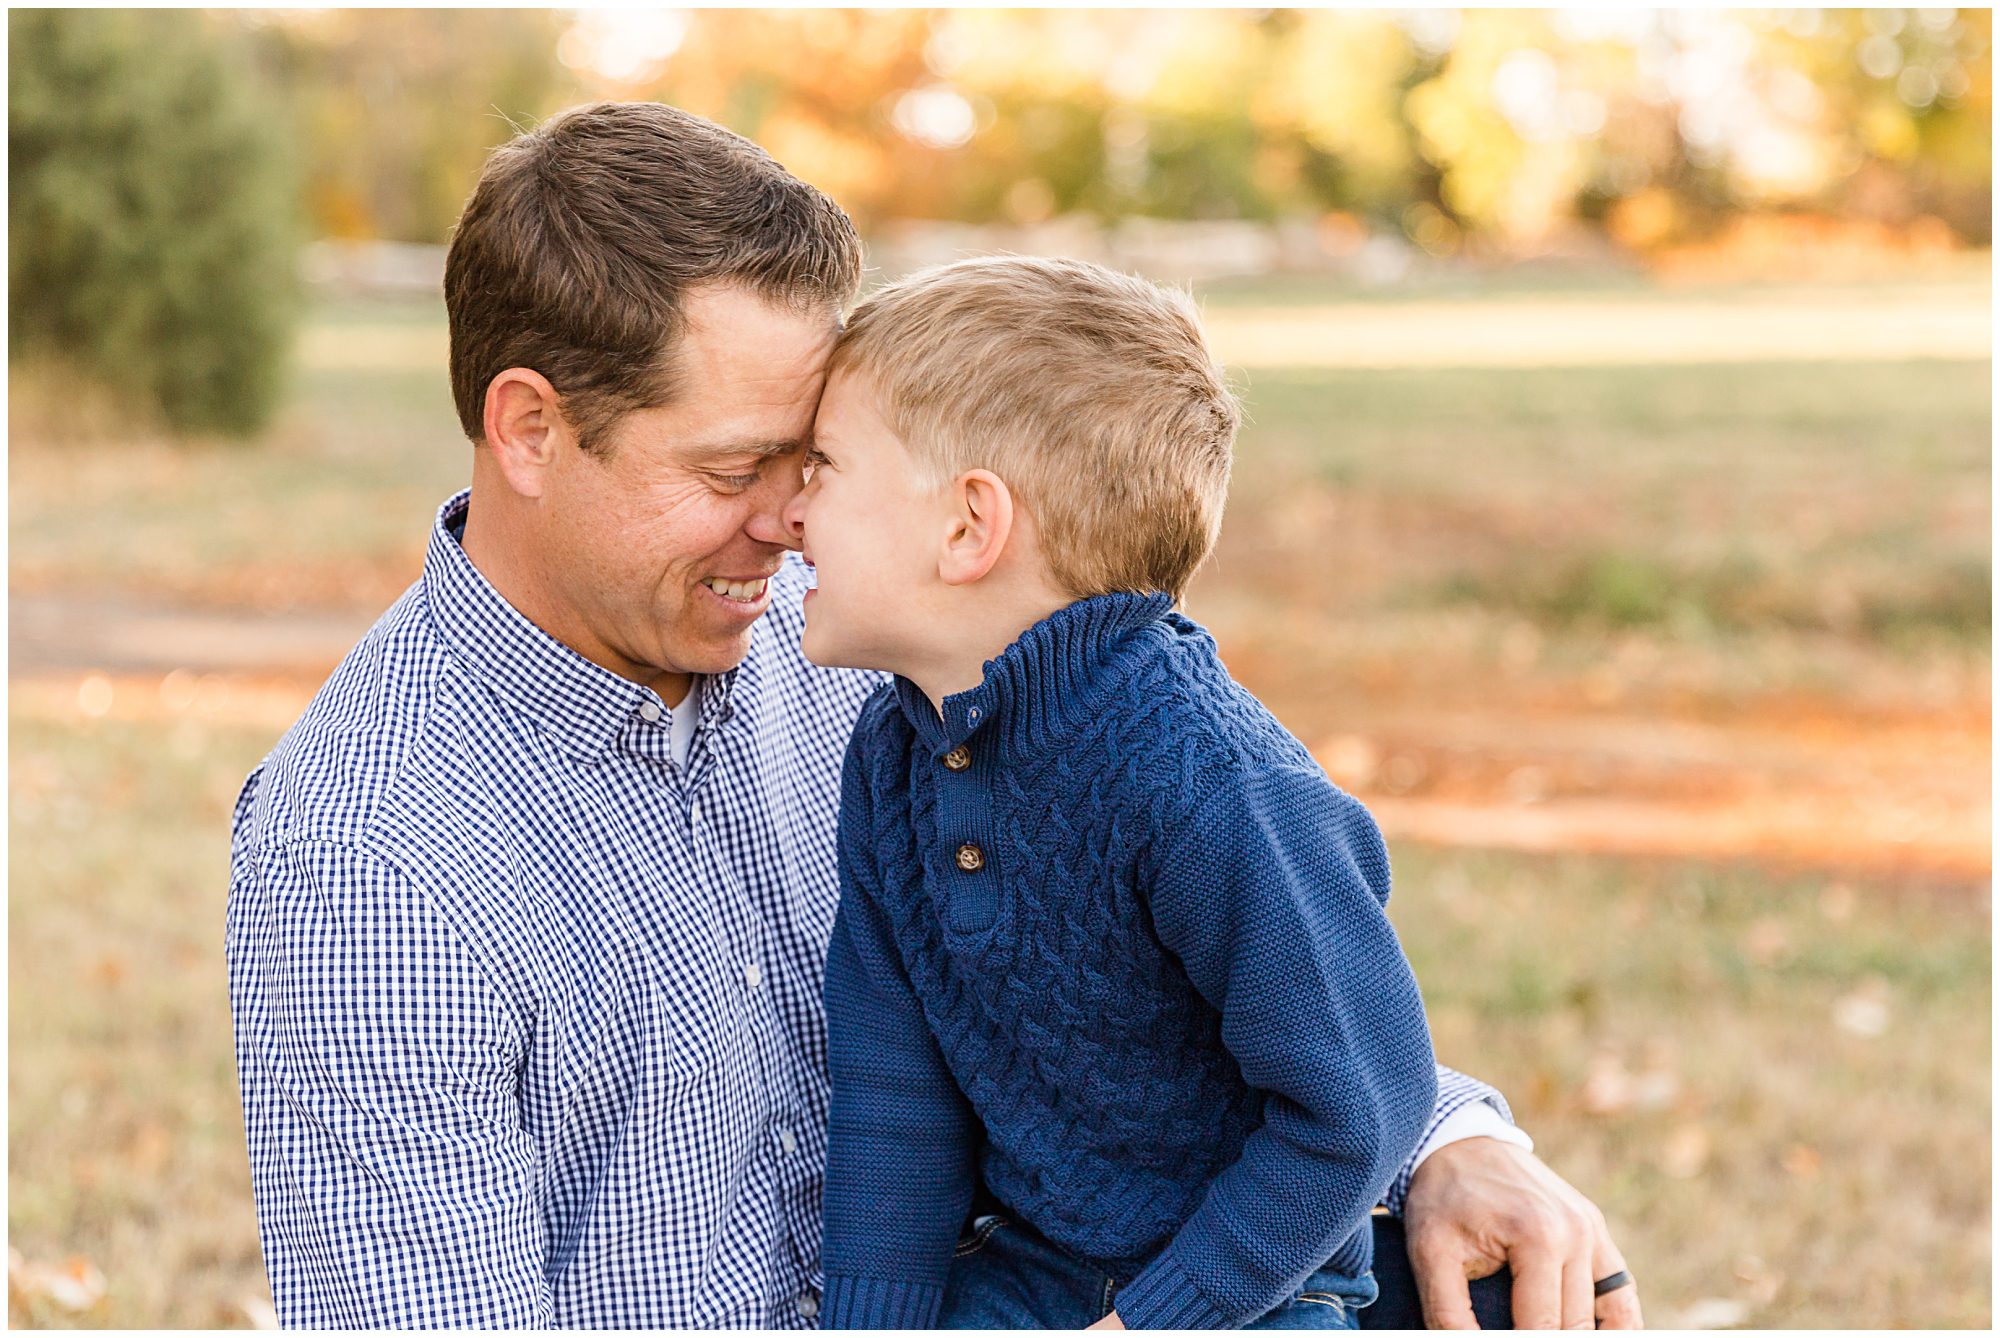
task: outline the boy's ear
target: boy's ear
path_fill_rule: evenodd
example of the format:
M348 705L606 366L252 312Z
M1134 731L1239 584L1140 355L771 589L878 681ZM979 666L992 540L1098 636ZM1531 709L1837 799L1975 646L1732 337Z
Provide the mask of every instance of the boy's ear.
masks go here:
M525 497L541 497L547 472L561 451L575 447L573 433L559 409L559 398L548 380L532 369L516 367L497 374L487 387L483 419L484 444L490 451L510 489Z
M970 584L984 578L999 560L1013 531L1014 503L1006 483L990 470L976 469L963 474L950 485L947 530L940 557L939 576L948 585Z

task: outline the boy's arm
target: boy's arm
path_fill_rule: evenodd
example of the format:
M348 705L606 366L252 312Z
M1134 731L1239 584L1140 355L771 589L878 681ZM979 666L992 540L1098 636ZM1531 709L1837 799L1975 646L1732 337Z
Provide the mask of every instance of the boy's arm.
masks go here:
M825 981L831 1097L824 1202L822 1329L929 1328L936 1322L953 1251L973 1195L976 1119L952 1077L912 990L880 899L864 832L870 815L857 764L859 733L844 778L839 843L841 898L831 936Z
M1130 1327L1236 1327L1277 1306L1364 1223L1427 1126L1435 1099L1436 1073L1417 985L1382 908L1388 881L1387 853L1367 812L1317 774L1301 771L1227 776L1179 824L1151 870L1151 908L1156 931L1221 1015L1221 1037L1249 1083L1264 1093L1264 1124L1247 1138L1238 1160L1215 1178L1194 1213L1155 1260L1117 1298L1117 1314Z
M540 1328L552 1324L535 1144L518 1119L518 1075L525 1044L515 1012L458 935L396 867L364 851L332 843L298 842L268 851L238 847L229 900L227 950L240 1084L263 1251L278 1315L288 1328Z

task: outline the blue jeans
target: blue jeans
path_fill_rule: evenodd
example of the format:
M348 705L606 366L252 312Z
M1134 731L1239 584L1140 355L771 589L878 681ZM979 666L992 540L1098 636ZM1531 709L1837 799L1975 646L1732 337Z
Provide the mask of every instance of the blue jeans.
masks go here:
M975 1218L955 1250L937 1327L949 1329L1084 1328L1114 1310L1117 1290L1132 1279L1114 1277L1068 1253L1026 1225L1003 1215L989 1214ZM1359 1312L1376 1298L1376 1285L1371 1273L1356 1277L1324 1269L1311 1275L1293 1298L1244 1327L1252 1329L1357 1329Z

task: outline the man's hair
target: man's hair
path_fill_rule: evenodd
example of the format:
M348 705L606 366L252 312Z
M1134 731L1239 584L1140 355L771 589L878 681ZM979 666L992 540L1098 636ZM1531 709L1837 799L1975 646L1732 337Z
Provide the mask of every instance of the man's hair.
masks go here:
M929 486L941 486L970 469L987 468L1002 476L1034 518L1052 577L1078 598L1115 591L1170 593L1178 600L1218 535L1240 410L1204 340L1197 310L1188 294L1076 260L997 256L962 261L921 271L872 294L853 311L832 355L831 372L860 373L872 388L882 417L910 449Z
M668 403L675 392L675 342L685 329L683 299L694 285L730 281L804 314L823 307L836 316L858 287L861 248L849 218L828 196L791 175L757 145L710 122L663 104L603 102L567 110L493 151L452 236L445 269L452 387L461 425L473 442L482 440L485 391L497 373L514 366L532 368L548 379L584 449L597 449L606 430L628 411Z

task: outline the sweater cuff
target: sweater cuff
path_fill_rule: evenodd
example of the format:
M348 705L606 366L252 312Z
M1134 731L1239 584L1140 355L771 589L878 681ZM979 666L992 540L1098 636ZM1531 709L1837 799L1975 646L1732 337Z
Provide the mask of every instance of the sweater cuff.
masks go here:
M876 1329L928 1329L934 1327L943 1299L944 1285L899 1279L827 1275L820 1308L820 1328L837 1330Z
M1133 1329L1219 1329L1233 1327L1230 1318L1217 1308L1181 1268L1171 1247L1161 1253L1133 1282L1115 1293L1114 1308L1124 1326Z

